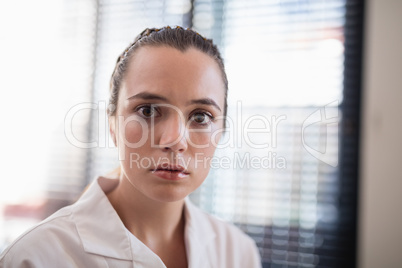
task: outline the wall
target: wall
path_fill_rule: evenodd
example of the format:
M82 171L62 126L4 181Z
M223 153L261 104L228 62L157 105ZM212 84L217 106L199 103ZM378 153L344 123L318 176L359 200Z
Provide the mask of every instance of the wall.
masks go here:
M402 0L366 0L366 18L363 105L363 119L361 161L359 233L359 267L363 268L392 267L402 267L402 177L401 173L402 163L402 28Z

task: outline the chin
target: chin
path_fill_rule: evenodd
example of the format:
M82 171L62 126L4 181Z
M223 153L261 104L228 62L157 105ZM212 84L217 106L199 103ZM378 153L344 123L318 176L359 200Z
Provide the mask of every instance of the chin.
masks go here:
M153 195L148 195L150 198L156 201L167 203L171 202L175 202L184 200L191 192L185 191L178 189L167 189L160 191L156 191L151 194Z
M161 196L157 198L152 198L156 201L163 203L172 203L184 200L184 198L187 196L179 196L181 197L175 196Z

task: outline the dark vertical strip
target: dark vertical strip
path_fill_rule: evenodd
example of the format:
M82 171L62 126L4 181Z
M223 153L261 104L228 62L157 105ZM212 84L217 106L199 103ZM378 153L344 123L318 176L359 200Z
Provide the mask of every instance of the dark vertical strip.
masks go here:
M99 27L99 23L100 5L99 0L93 0L95 5L94 28L93 36L92 53L92 65L91 69L92 71L90 83L90 94L89 98L92 103L95 98L95 83L97 56L98 40L99 36L98 33ZM87 149L86 156L85 174L85 178L83 181L84 185L82 186L84 187L90 182L92 181L93 173L93 149ZM95 121L95 113L97 112L90 108L90 117L88 122L87 137L88 137L87 141L91 141L93 137L96 136L94 132L97 129L94 127Z
M339 247L343 248L347 248L345 259L348 267L356 267L357 259L357 217L358 199L359 165L360 134L361 124L361 110L363 55L364 5L364 0L350 0L346 1L345 39L344 84L343 101L341 105L342 119L340 130L340 161L339 172L341 187L341 196L339 202L341 221L347 224L338 226L340 231L350 238Z
M212 35L215 44L221 49L221 53L223 52L224 44L223 42L224 38L224 30L225 32L224 25L224 7L225 1L219 0L214 0L213 2L212 0L213 10L214 23Z
M191 0L190 3L191 3L191 7L189 11L183 15L183 27L190 28L194 27L193 26L194 10L194 8L195 0Z

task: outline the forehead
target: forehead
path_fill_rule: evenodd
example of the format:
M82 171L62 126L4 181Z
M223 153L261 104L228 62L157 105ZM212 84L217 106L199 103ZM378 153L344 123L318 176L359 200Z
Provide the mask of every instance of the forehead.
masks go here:
M183 97L194 98L209 96L213 98L223 106L225 92L225 88L220 69L218 65L212 57L194 48L190 48L183 52L171 47L163 46L154 47L152 46L146 46L138 49L131 57L127 72L124 78L121 96L125 95L129 97L137 93L144 91L165 95L171 98Z

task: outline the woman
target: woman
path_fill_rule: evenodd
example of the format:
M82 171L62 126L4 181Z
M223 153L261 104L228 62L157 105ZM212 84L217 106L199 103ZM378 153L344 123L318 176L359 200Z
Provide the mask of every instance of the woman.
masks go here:
M200 211L186 197L201 185L209 171L209 164L224 128L224 119L226 115L226 100L228 85L223 63L219 52L211 40L206 39L190 29L164 27L160 29L145 29L119 58L111 79L111 96L108 110L110 133L119 152L120 168L117 178L101 177L94 181L89 188L76 203L57 212L18 239L0 257L0 267L231 267L261 267L255 243L235 227L220 221Z

